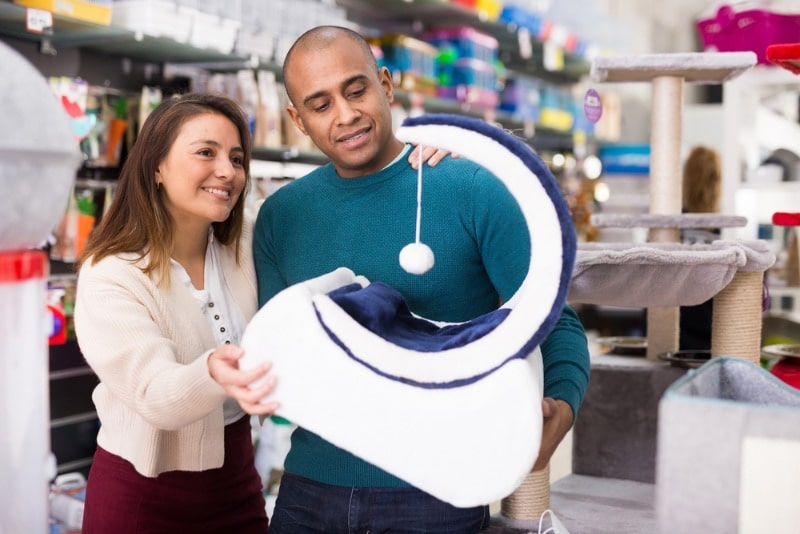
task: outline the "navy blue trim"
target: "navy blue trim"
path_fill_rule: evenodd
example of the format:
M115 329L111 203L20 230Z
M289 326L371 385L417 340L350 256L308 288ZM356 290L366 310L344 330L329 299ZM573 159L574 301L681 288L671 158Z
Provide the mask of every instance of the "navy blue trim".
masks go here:
M490 374L512 359L527 357L536 347L541 344L557 322L562 312L569 289L576 255L577 241L571 214L555 178L546 165L531 147L511 134L482 120L464 116L448 114L428 114L405 119L402 126L444 125L460 127L464 129L474 131L496 141L505 147L528 167L539 180L556 211L561 231L562 241L562 267L558 291L548 315L530 339L516 352L494 367L476 375L447 382L422 382L404 377L391 375L373 366L356 356L326 325L316 306L314 307L318 320L331 339L350 357L379 375L410 385L431 389L453 388L473 383Z
M334 343L340 347L349 357L368 368L377 375L409 385L426 389L446 389L458 387L473 383L490 374L504 365L514 357L509 358L503 361L495 367L487 370L477 375L445 382L423 382L400 376L390 374L372 365L355 355L350 348L346 346L342 340L328 327L321 315L316 305L313 305L318 320L323 329Z

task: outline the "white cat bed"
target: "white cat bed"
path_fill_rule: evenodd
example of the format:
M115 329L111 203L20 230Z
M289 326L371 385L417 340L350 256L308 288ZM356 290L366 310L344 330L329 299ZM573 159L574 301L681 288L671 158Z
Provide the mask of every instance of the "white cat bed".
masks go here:
M445 115L430 115L407 120L397 133L400 140L448 149L483 165L504 182L519 204L529 229L533 252L524 284L503 308L465 323L447 324L430 321L409 313L398 293L383 284L372 283L344 268L283 290L266 303L249 324L241 341L245 351L241 366L249 369L265 360L272 361L277 385L272 397L282 404L276 413L442 500L461 508L494 502L512 493L529 473L537 457L541 438L542 365L537 347L558 320L566 298L575 251L575 236L569 212L552 174L530 148L512 135L477 119Z

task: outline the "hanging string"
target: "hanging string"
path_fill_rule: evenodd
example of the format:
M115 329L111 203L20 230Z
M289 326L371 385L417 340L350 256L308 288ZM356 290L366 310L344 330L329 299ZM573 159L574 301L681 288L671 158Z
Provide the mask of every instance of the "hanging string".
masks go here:
M421 144L418 148L419 161L417 177L417 200L416 223L415 241L405 246L401 251L399 257L400 264L403 269L410 274L421 275L425 273L433 267L434 263L434 258L433 251L425 244L421 242L421 220L422 198L423 147Z
M416 229L415 242L420 244L421 238L421 219L422 197L422 178L423 156L422 146L419 146L419 160L417 176L417 201L416 224Z

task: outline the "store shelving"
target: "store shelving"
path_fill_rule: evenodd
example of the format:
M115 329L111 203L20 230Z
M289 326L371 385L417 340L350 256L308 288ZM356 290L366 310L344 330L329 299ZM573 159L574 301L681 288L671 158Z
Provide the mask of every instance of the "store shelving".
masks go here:
M507 26L499 22L490 20L479 10L475 10L444 0L415 0L410 2L405 0L337 0L337 4L345 8L349 19L357 23L383 31L404 33L412 35L420 33L425 30L443 27L465 25L491 35L498 40L501 59L509 69L530 74L543 79L559 83L574 83L589 72L590 62L579 54L565 53L563 68L556 70L547 69L544 65L545 44L537 38L512 26Z
M169 62L245 61L249 58L224 53L210 48L197 48L185 43L179 43L173 39L149 36L116 25L101 25L83 21L62 15L53 14L53 25L51 34L32 33L26 30L26 7L5 1L0 3L0 35L33 41L41 43L45 42L57 53L60 47L76 47L111 55L160 63Z

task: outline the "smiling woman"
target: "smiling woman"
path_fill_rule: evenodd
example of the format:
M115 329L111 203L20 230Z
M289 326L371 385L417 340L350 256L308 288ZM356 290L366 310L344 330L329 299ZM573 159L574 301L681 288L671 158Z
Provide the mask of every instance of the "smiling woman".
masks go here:
M149 115L121 171L116 198L90 238L81 260L74 316L76 335L83 355L101 381L93 395L101 425L97 440L98 446L88 478L83 533L159 531L263 533L268 530L260 479L254 467L250 420L243 409L273 389L269 379L260 393L239 386L266 375L267 365L246 373L238 370L239 342L246 323L256 311L256 286L250 242L250 226L244 223L244 194L249 182L250 133L240 106L226 98L209 95L185 95L163 103ZM271 413L277 404L257 406L253 413Z

